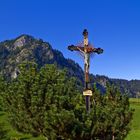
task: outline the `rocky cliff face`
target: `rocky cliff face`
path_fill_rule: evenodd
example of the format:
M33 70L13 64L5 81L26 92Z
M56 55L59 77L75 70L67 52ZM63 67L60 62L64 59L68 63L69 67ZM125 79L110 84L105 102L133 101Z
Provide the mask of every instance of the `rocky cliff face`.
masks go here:
M59 51L58 50L54 50L48 42L44 42L43 40L39 39L35 39L34 37L27 35L22 35L17 38L12 40L8 40L0 43L0 73L6 75L4 76L9 77L16 78L18 71L17 66L22 63L24 62L31 61L37 63L40 68L46 64L55 64L59 67L57 68L67 68L69 73L71 76L75 76L79 78L83 81L83 71L80 66L73 61L74 60L64 58L63 54Z

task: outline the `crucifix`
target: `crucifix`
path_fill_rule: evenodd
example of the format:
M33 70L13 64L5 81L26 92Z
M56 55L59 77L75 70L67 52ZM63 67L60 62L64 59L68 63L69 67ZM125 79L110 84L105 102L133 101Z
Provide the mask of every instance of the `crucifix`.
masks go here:
M83 93L84 97L85 95L86 107L87 113L91 112L90 111L90 96L92 96L92 92L90 82L89 75L90 59L91 54L95 53L99 54L103 53L103 49L99 48L95 48L89 44L88 39L88 33L87 29L84 29L83 34L84 38L83 42L83 46L79 45L72 45L68 46L68 49L71 51L77 51L81 53L84 59L84 67L85 81Z

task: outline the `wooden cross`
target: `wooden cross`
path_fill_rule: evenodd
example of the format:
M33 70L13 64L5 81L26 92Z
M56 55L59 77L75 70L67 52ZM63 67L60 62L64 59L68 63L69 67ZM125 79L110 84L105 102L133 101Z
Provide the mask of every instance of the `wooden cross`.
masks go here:
M86 96L86 109L89 114L90 110L90 96L92 96L92 92L90 84L89 75L90 59L90 54L95 53L99 54L103 53L103 49L99 48L95 48L90 45L89 46L88 37L88 32L85 28L83 32L84 39L83 44L84 42L84 46L76 45L78 46L72 45L68 46L68 49L71 51L79 51L84 57L84 66L85 80L85 84L84 88L83 95Z

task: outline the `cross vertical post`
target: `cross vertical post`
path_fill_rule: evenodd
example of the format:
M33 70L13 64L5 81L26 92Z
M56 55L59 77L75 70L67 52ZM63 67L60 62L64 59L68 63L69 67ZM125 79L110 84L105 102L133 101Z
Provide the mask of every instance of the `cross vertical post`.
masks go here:
M84 92L83 93L85 96L86 107L87 113L90 113L90 95L88 95L89 90L92 95L92 92L90 88L91 86L90 87L89 73L90 59L90 54L87 50L89 42L88 44L88 34L87 30L85 30L83 31L84 41L84 69L85 79ZM84 93L87 92L87 94Z

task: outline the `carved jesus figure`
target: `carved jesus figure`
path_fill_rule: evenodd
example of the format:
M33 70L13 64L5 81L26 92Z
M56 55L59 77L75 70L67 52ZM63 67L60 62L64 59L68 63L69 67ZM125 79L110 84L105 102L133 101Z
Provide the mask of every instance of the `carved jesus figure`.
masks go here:
M85 68L86 73L89 73L89 69L90 59L90 53L88 53L86 48L85 47L84 51L78 47L79 52L80 51L84 58L84 62Z

